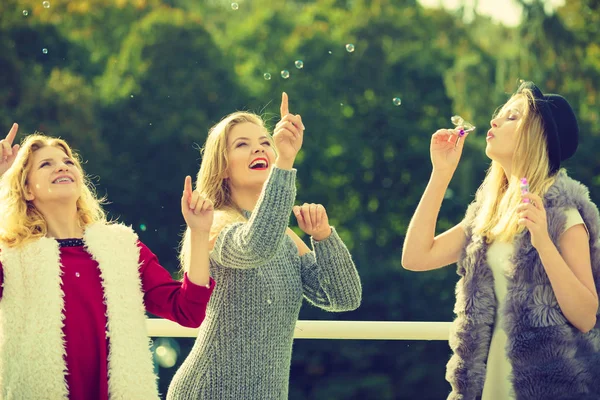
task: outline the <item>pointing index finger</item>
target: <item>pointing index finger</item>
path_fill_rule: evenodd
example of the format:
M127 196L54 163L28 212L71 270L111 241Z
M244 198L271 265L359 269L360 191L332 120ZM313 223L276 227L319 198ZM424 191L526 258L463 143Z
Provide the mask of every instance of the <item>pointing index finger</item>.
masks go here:
M11 128L11 129L6 137L7 142L8 142L11 146L16 136L18 129L18 124L16 123L15 122Z
M282 118L288 114L289 114L288 98L287 93L283 92L282 95L282 99L280 109L280 113Z
M184 186L184 195L185 195L188 202L192 194L192 180L190 176L188 176L190 175L186 176Z

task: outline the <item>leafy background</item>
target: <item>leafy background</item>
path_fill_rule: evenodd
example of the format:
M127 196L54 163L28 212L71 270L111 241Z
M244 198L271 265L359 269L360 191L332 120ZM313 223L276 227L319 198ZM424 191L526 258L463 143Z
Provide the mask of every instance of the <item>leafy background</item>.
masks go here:
M241 109L264 113L272 126L277 120L281 91L289 93L291 110L302 115L308 132L298 162L298 202L322 202L354 256L364 284L364 303L357 311L333 315L306 305L300 318L390 321L451 321L456 276L452 267L419 275L401 269L401 246L409 220L430 175L428 145L431 133L448 125L450 116L457 113L481 128L467 142L462 162L447 192L437 228L442 231L459 222L485 172L484 138L491 114L517 87L520 79L534 80L544 91L564 94L577 110L582 134L576 158L566 164L571 175L589 185L593 199L600 198L599 120L600 70L600 3L596 0L572 0L552 11L541 0L518 1L524 9L521 25L509 28L477 13L467 20L464 6L452 11L423 7L415 0L355 0L239 1L235 11L230 1L156 0L51 0L49 9L39 0L1 0L0 9L0 123L7 131L13 121L21 123L21 137L36 130L66 139L88 160L84 167L94 178L99 194L108 196L111 216L135 227L141 238L175 275L177 270L176 250L183 224L178 205L184 176L196 174L200 161L199 149L210 127L229 112ZM292 364L290 399L441 399L450 391L443 374L450 352L446 342L296 340ZM173 374L193 344L193 338L170 342L181 351L174 368L159 368L161 389L164 393ZM290 72L288 80L280 77L283 68ZM303 60L304 68L296 69L294 61ZM355 51L347 52L346 44L354 44ZM401 98L399 107L392 99Z

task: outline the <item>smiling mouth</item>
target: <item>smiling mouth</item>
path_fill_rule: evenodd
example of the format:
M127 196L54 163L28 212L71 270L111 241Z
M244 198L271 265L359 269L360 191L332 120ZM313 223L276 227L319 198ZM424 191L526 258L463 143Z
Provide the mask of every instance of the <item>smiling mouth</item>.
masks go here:
M72 178L68 177L60 177L51 182L54 184L61 184L74 183L74 181Z
M249 166L250 169L255 170L265 170L268 168L269 164L267 159L263 158L258 158L254 160L253 160L251 164Z

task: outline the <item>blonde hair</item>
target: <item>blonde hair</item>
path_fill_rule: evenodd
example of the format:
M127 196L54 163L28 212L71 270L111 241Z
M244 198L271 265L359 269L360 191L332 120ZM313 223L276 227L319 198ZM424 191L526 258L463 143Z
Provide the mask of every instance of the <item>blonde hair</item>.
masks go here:
M0 178L0 240L10 247L17 247L47 235L48 227L45 219L32 202L26 200L26 192L27 178L31 168L32 155L38 150L47 146L51 146L61 149L74 162L75 166L80 172L83 180L81 188L81 194L76 203L79 226L82 228L92 223L100 221L106 221L106 216L101 206L103 199L98 199L89 180L85 175L78 157L64 140L37 133L25 138L13 164Z
M231 196L229 181L226 176L229 166L227 143L230 132L237 125L243 123L252 123L261 127L265 127L264 121L259 115L249 112L238 111L228 115L210 129L205 143L200 151L202 158L201 166L197 175L196 188L202 195L213 202L215 210L215 216L210 235L212 242L224 226L237 222L242 222L246 220L239 206L235 204ZM190 232L187 228L181 243L179 259L184 271L189 267L189 241ZM272 141L270 135L266 131L267 140Z
M475 199L481 206L476 215L473 233L485 237L488 244L494 241L510 242L516 234L523 232L524 226L518 225L518 216L515 209L522 201L520 185L520 178L527 177L530 192L542 197L554 182L555 175L550 175L550 168L547 143L542 120L537 112L533 93L529 90L524 90L520 93L514 94L506 104L513 100L522 98L525 104L522 115L517 125L515 150L512 159L511 174L513 178L508 179L501 165L496 161L492 161L485 178L477 192Z

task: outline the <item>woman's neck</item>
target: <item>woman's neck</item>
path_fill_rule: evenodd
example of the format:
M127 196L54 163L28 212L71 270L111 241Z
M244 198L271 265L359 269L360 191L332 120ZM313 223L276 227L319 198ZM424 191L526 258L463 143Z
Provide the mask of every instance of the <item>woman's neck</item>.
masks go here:
M262 188L241 188L243 189L235 188L237 189L232 188L232 192L231 197L234 203L240 208L247 211L253 211L260 196Z
M83 229L80 225L76 207L62 207L58 208L54 207L50 210L38 209L43 215L47 225L47 236L57 239L79 238L83 238Z

